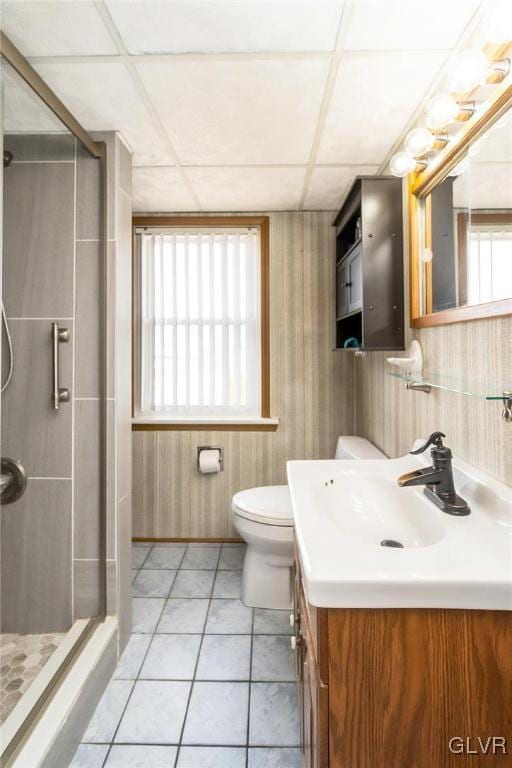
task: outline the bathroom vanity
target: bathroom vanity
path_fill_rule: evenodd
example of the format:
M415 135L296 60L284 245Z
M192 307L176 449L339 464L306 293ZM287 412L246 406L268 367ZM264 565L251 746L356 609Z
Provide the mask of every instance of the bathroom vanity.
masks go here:
M472 749L477 745L477 737L508 736L508 755L494 754L474 756L474 765L512 765L511 723L512 701L512 613L505 611L480 611L440 609L339 609L317 608L308 602L303 588L299 555L296 559L296 582L295 637L303 768L448 768L465 764L459 753L450 753L449 744L453 737L471 737Z
M455 481L473 507L469 517L456 519L441 512L417 489L399 489L394 482L401 470L419 466L415 456L385 461L349 462L289 462L288 473L296 526L294 634L304 768L447 768L470 765L512 766L512 563L509 489L479 475L465 475L460 462L455 465ZM384 537L403 540L401 550L379 546ZM507 754L503 754L500 738L507 739ZM381 501L372 505L374 491Z

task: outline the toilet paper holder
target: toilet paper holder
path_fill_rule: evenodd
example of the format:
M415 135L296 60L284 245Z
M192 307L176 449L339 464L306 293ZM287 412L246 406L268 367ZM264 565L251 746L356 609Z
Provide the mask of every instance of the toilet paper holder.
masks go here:
M197 449L197 460L196 460L198 472L202 474L200 466L200 455L202 451L207 451L214 450L219 452L219 457L220 471L224 471L224 450L222 446L198 446Z

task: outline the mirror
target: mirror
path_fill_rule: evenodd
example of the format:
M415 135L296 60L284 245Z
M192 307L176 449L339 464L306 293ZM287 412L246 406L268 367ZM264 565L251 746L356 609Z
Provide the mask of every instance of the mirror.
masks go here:
M419 258L420 300L421 314L431 314L460 307L480 305L512 299L512 109L510 109L474 143L469 146L465 156L431 192L428 196L420 199Z

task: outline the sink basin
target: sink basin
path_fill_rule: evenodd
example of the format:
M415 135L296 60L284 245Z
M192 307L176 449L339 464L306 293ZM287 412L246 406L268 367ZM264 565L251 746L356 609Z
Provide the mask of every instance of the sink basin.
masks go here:
M424 495L409 493L405 505L402 492L395 482L371 472L359 472L348 468L337 473L335 479L328 477L318 489L320 504L332 527L337 530L339 536L349 540L354 539L363 544L381 547L383 541L391 540L401 544L403 548L411 548L431 546L442 539L445 531L442 520L431 514L431 504Z
M426 458L409 455L398 459L366 460L288 461L288 479L293 508L297 543L307 598L313 605L328 607L412 607L494 609L512 610L512 489L463 462L454 460L455 489L470 503L471 514L463 518L446 514L424 495L421 487L399 488L396 479L402 474L428 464Z

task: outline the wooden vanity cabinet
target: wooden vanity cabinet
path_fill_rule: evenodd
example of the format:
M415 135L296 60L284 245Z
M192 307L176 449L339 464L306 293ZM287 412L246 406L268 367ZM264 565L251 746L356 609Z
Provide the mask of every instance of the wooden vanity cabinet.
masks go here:
M463 768L467 766L497 768L512 766L512 612L432 609L338 609L316 608L308 603L303 586L299 561L296 556L295 575L295 620L296 660L303 768ZM492 742L488 742L488 752L482 753L486 740L493 736L507 739L507 754L492 749ZM455 737L454 750L464 747L464 752L450 752L449 743Z
M302 760L303 768L329 768L328 723L328 659L326 649L323 644L327 636L323 623L327 616L327 612L324 608L319 610L308 604L305 598L300 575L300 568L296 568L295 597L296 672L299 691L299 708Z

